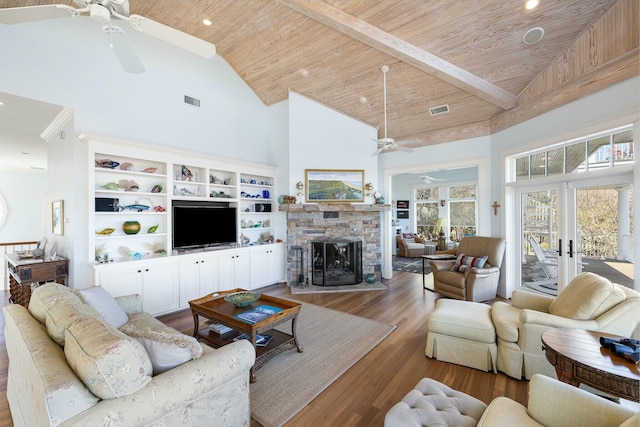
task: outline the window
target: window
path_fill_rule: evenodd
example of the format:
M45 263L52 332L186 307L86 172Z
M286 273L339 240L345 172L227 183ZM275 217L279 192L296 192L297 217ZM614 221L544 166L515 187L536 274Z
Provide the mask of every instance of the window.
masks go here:
M435 235L435 229L439 216L439 207L438 188L420 188L415 190L415 200L416 222L417 232L421 235L426 237Z
M437 226L439 218L446 234L450 230L449 236L453 241L458 241L467 235L476 235L476 229L477 208L476 195L476 184L470 185L461 185L443 186L431 188L416 188L415 195L416 227L419 234L426 237L436 238L440 231Z
M476 234L476 185L466 185L464 186L453 186L449 187L449 213L451 230L450 237L452 241L460 241L464 236Z
M633 151L633 126L627 126L566 142L532 152L520 154L515 157L516 181L530 180L548 176L581 173L591 170L614 167L620 165L633 163L634 158Z

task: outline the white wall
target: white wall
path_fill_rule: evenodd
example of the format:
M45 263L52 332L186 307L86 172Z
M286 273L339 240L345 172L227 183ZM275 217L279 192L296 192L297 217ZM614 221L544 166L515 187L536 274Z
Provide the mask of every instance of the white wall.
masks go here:
M4 58L0 73L0 91L61 105L74 111L76 133L102 134L192 150L255 162L266 162L269 158L265 132L267 108L225 61L220 57L207 60L125 27L125 31L146 69L143 74L131 74L124 72L111 49L101 27L86 17L60 19L0 27L0 56ZM201 109L182 102L185 94L201 100Z
M378 188L378 173L377 156L371 155L376 149L377 130L372 126L365 124L296 93L290 91L289 96L289 186L282 191L288 190L287 195L295 195L297 191L295 185L299 181L305 182L305 169L363 169L365 173L365 183L371 182L374 188ZM374 198L367 198L365 202L372 203Z
M8 213L7 220L0 230L0 242L41 241L46 234L48 229L42 214L45 204L44 197L47 191L47 178L46 171L40 170L36 171L22 170L0 170L0 192L7 202Z

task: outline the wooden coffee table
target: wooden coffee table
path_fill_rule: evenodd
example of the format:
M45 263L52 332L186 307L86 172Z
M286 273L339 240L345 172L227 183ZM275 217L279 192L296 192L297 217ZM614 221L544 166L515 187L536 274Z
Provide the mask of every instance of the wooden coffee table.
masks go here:
M616 355L611 351L602 347L599 341L600 337L606 337L616 339L623 338L615 335L577 329L564 329L555 328L545 331L542 335L542 341L547 360L555 367L559 379L574 386L578 386L582 383L615 396L639 402L640 376L638 366L622 357Z
M246 291L240 288L211 294L189 302L194 320L194 329L193 336L216 348L231 343L236 336L245 333L250 337L250 341L256 350L256 360L251 370L250 382L256 382L255 372L276 355L285 351L295 349L299 352L303 352L296 335L296 320L302 304L268 295L263 295L249 307L239 308L224 300L224 296L231 293ZM262 321L252 324L236 318L234 316L255 307L266 304L283 310ZM199 331L200 315L212 322L225 325L233 329L233 331L222 335L211 330ZM256 346L256 338L257 334L267 334L273 337L266 347ZM291 321L291 335L272 328L287 321Z

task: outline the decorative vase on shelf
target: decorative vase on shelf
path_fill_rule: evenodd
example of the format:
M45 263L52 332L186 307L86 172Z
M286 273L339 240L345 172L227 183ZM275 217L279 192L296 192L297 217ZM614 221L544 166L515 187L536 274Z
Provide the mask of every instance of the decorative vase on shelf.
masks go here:
M140 231L141 227L140 223L137 221L127 221L123 223L122 229L125 234L131 235L136 234Z

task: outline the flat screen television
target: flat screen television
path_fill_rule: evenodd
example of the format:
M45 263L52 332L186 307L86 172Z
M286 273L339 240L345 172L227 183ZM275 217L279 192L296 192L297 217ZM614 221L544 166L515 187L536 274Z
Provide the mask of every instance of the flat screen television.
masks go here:
M191 201L173 200L172 205L172 241L174 249L181 250L219 246L237 242L237 219L236 208L223 203L200 201Z

